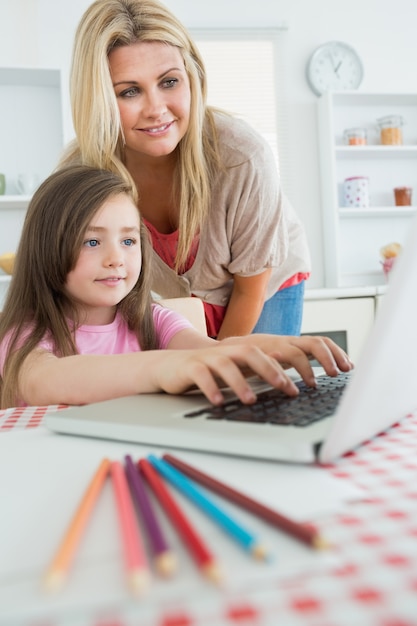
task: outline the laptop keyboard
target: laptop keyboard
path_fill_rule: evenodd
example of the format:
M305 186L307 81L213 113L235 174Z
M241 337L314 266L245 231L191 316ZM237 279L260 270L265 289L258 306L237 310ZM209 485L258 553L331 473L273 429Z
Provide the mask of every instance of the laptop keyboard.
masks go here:
M204 416L208 419L244 422L265 423L303 427L329 416L334 413L350 377L349 373L341 373L337 377L323 376L317 377L317 388L311 388L302 381L295 382L300 392L297 397L290 397L276 389L270 389L258 393L256 403L249 405L244 404L238 399L227 401L220 407L207 407L186 413L185 417L191 418Z

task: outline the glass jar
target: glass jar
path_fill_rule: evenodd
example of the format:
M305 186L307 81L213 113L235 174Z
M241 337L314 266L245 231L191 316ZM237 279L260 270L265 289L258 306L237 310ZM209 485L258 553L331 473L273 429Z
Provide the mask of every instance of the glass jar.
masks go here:
M366 129L362 128L352 128L344 130L344 140L347 145L366 145L367 141L367 134Z
M380 130L380 140L382 145L400 145L403 143L402 132L401 128L404 123L403 117L400 115L389 115L376 119Z
M395 187L394 190L395 206L411 206L412 202L412 187Z

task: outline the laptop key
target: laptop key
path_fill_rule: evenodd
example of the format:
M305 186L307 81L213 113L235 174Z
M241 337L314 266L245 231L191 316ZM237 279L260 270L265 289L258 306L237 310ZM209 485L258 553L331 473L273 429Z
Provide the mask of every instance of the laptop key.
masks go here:
M207 407L187 413L185 417L199 417L203 416L208 419L241 422L265 423L303 427L313 422L327 417L333 413L340 399L349 378L348 374L341 374L337 377L322 376L317 379L317 387L313 388L309 387L302 381L296 383L300 392L297 397L290 397L276 389L269 389L258 394L256 402L250 405L243 404L237 398L226 402L221 407Z

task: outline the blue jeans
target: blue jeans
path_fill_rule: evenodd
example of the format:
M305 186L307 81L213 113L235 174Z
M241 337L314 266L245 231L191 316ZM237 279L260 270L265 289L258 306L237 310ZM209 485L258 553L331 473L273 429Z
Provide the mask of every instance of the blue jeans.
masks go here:
M275 295L265 302L263 309L257 323L251 333L264 333L280 335L300 335L302 322L305 281L301 282L293 286L277 291Z

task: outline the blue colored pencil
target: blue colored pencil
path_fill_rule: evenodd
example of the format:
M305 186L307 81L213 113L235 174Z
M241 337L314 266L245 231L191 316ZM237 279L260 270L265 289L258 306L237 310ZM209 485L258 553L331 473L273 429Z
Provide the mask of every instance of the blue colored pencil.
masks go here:
M262 559L266 558L265 550L258 542L255 536L236 521L213 501L191 480L164 460L158 458L153 455L149 455L148 460L161 475L191 500L217 523L234 539L246 550L258 559Z

